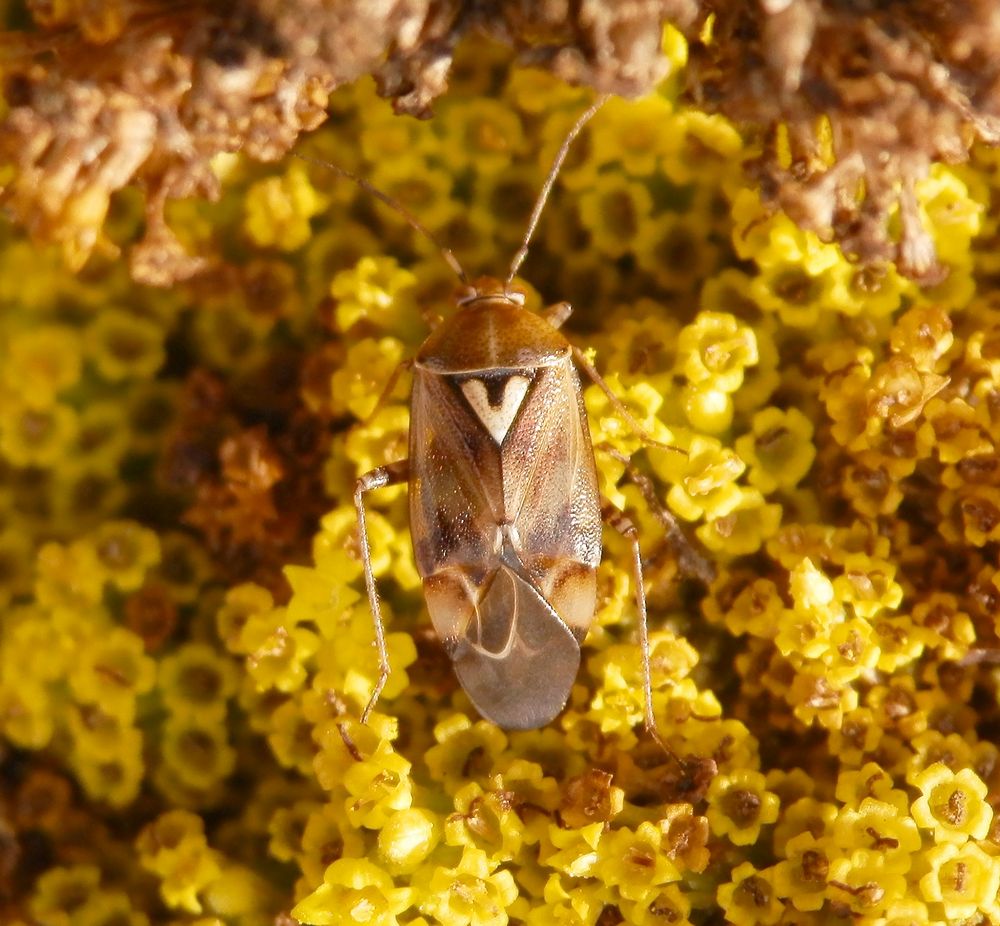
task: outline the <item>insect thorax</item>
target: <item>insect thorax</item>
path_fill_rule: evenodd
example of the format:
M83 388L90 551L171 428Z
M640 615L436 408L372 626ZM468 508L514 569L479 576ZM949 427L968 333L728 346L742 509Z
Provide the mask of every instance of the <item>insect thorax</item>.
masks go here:
M480 298L461 307L451 318L441 324L425 341L415 357L416 366L435 373L483 373L499 369L511 370L536 368L553 364L571 356L571 347L559 331L538 315L511 300L500 296Z

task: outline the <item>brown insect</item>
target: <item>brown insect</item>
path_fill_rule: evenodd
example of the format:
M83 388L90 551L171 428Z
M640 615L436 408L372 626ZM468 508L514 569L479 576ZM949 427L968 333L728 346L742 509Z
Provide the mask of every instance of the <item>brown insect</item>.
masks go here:
M408 482L411 538L431 620L471 701L484 717L507 729L533 729L549 723L564 707L579 669L582 643L596 614L596 571L601 558L602 508L594 456L577 367L605 392L619 414L641 435L645 434L586 358L558 330L572 310L568 303L559 303L538 314L524 308L524 294L512 286L558 171L575 137L604 101L602 97L579 117L559 150L537 200L523 241L503 282L486 277L471 284L453 254L400 205L356 175L329 165L399 211L414 228L434 241L466 287L455 314L432 332L414 357L395 371L382 397L390 393L402 368L413 367L408 459L374 469L359 478L354 494L367 592L373 616L380 671L375 688L361 718L366 721L391 673L373 570L364 507L365 493L394 484ZM637 531L621 513L605 505L606 516L631 543L642 652L647 729L658 739L652 715L647 618ZM688 572L710 576L709 566L692 550L670 514L655 505ZM651 497L650 486L640 479L640 488Z

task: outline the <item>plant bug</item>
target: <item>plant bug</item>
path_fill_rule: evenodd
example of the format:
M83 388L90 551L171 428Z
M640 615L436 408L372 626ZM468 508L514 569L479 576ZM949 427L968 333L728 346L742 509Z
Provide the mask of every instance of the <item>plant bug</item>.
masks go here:
M413 358L397 368L382 394L387 397L404 367L413 369L408 459L369 471L358 479L354 494L364 572L379 658L379 677L361 720L366 722L390 673L380 602L372 569L364 500L367 492L407 481L411 538L431 620L467 695L481 715L505 729L533 729L549 723L564 708L579 669L583 641L594 618L604 518L630 542L639 622L647 731L660 743L653 720L646 607L638 535L627 517L600 500L594 452L577 368L606 393L615 409L639 435L651 442L584 355L557 330L572 311L568 303L558 303L538 314L524 307L524 293L512 286L560 168L575 137L604 102L603 96L580 116L563 141L538 196L523 240L503 282L489 277L470 282L455 257L401 205L363 179L334 165L325 164L397 210L414 228L434 242L464 285L456 313L434 329ZM638 483L662 521L686 571L705 579L712 573L640 478Z

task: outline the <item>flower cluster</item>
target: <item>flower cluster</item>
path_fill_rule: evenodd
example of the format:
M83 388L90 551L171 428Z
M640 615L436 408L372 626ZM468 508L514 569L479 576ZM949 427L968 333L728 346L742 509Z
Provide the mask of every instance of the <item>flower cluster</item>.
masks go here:
M331 96L332 127L313 136L300 159L263 169L235 158L213 164L228 188L216 207L180 203L171 220L188 247L223 241L228 263L168 292L134 288L118 262L96 260L78 277L4 229L0 246L0 865L0 921L18 926L341 926L491 926L826 923L851 919L859 926L1000 921L998 692L1000 489L1000 304L993 295L999 160L983 152L969 169L935 167L912 193L950 275L920 287L889 265L863 268L771 207L739 174L752 148L727 121L681 106L675 79L635 104L612 99L576 138L523 268L530 309L569 299L575 310L565 327L617 399L583 380L602 496L636 524L650 628L643 654L631 540L606 530L594 618L565 710L543 730L504 731L477 716L427 618L401 484L366 494L367 537L357 535L356 477L408 456L407 360L453 305L457 282L437 248L398 215L318 163L326 159L372 179L406 207L470 272L505 273L557 149L589 97L542 72L512 70L506 51L480 39L460 47L452 89L426 123L395 116L363 81ZM363 724L381 669L364 576L362 541L379 591L390 676ZM141 211L125 198L110 218L124 240L143 234ZM661 52L680 68L687 46L668 28ZM654 731L645 730L647 666Z

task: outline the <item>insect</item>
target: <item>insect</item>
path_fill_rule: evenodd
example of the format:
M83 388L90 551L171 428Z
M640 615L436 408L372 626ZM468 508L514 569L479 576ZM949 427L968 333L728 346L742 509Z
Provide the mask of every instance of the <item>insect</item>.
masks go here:
M544 727L564 708L579 669L583 641L595 616L603 518L595 460L577 369L603 389L619 414L641 435L642 430L586 358L558 331L572 309L561 302L537 314L524 307L524 294L512 285L552 187L573 140L602 104L602 97L582 114L566 136L538 196L525 235L504 281L486 277L470 283L457 260L402 206L356 175L327 164L400 212L414 228L436 243L465 286L455 314L434 329L413 358L395 371L382 396L390 393L402 368L413 368L408 459L372 470L359 478L354 495L364 572L379 658L379 677L361 719L366 722L391 672L379 599L372 567L364 504L367 493L393 484L408 483L411 536L431 621L469 698L484 717L509 730ZM606 504L608 520L630 541L638 607L647 729L658 740L652 713L647 619L638 536L630 521ZM676 546L684 548L689 571L706 575L709 568L690 547L669 514L659 511Z

